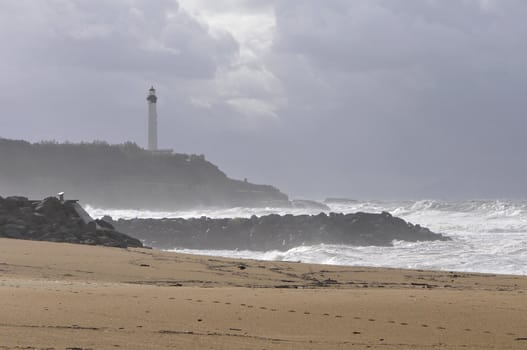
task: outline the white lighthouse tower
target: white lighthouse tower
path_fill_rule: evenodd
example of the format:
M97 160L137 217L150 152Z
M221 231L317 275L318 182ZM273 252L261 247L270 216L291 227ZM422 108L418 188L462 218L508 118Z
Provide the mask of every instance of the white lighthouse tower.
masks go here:
M157 100L156 91L152 85L149 91L147 98L148 104L148 150L153 151L153 152L158 151L158 142L157 127L158 129L157 122Z

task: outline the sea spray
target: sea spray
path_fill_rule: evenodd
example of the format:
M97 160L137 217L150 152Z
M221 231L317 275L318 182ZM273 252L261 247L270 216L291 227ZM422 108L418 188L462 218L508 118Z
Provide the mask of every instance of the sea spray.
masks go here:
M285 252L270 251L266 252L238 251L184 250L174 247L176 251L189 253L268 260L300 261L312 263L429 269L465 271L527 275L527 201L489 200L452 201L423 200L419 201L356 201L336 204L328 203L331 212L351 213L360 211L377 213L387 211L406 220L429 228L433 231L443 233L452 238L452 241L419 242L415 243L396 241L393 247L359 247L336 245L320 245L296 247ZM88 211L94 216L111 215L114 219L123 218L147 218L180 217L187 218L205 216L216 218L227 217L248 217L252 215L285 214L318 214L321 210L270 208L241 208L164 212L121 210L109 210L87 207Z

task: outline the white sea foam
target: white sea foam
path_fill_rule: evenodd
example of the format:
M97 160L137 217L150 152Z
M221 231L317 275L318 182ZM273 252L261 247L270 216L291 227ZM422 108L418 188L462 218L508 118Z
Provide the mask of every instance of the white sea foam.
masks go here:
M262 252L247 251L189 250L175 247L174 251L189 253L253 259L295 261L326 264L433 269L527 275L527 201L479 200L456 202L429 200L421 201L359 201L342 204L330 205L331 211L349 213L360 211L371 212L387 211L406 220L429 228L434 231L443 233L451 237L453 241L421 242L415 243L396 241L393 247L358 247L339 245L330 245L302 246L283 252L274 251ZM213 209L186 211L162 212L122 210L105 210L88 207L88 212L97 218L105 214L118 218L133 218L194 217L207 216L215 218L226 217L248 217L252 215L283 214L319 214L319 210L269 208L253 208Z

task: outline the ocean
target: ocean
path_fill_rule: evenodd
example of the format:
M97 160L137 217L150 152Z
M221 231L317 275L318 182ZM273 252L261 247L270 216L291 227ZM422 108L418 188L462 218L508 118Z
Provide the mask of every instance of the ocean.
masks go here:
M393 247L330 245L299 246L285 252L275 251L260 252L231 250L192 250L175 247L171 251L194 254L250 259L292 261L322 264L403 268L527 275L527 201L495 200L446 201L434 200L408 201L387 201L350 201L338 204L328 204L332 212L352 213L359 211L377 213L384 211L452 238L452 241L424 242L414 242L394 241ZM168 212L104 209L87 206L86 210L94 217L109 215L115 219L144 218L168 218L181 217L185 218L206 216L216 218L260 216L270 214L318 214L322 210L271 208L251 208L211 209Z

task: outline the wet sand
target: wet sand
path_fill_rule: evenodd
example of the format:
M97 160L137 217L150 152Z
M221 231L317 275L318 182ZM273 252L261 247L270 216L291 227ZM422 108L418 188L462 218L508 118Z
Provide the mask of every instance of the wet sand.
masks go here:
M0 239L0 349L352 349L527 349L527 277L465 273L350 267L228 259L170 253L144 249L124 249Z

